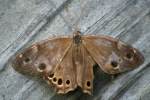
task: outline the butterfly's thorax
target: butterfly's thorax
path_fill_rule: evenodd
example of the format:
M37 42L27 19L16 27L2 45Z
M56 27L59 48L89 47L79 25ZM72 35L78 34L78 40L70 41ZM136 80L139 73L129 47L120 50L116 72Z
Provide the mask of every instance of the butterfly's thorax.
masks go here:
M78 31L74 33L73 40L74 44L78 45L79 46L82 42L82 40L81 33Z

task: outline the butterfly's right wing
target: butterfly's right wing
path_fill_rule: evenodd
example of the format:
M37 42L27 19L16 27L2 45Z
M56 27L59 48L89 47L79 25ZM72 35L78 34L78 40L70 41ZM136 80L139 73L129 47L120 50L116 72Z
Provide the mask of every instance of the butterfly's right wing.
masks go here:
M103 71L109 74L115 74L119 73L135 68L144 62L144 58L140 52L136 49L131 46L126 44L121 41L116 39L109 36L102 36L104 35L94 36L90 35L88 36L84 36L83 39L83 43L85 47L88 51L89 53L95 61L100 67Z

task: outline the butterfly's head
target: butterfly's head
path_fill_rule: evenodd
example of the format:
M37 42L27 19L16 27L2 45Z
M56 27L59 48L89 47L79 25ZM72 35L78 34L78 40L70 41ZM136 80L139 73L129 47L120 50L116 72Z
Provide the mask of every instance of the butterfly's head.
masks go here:
M80 44L82 41L81 36L81 32L79 31L77 31L73 33L73 39L75 44Z
M34 63L38 55L38 50L37 46L34 45L32 46L31 47L26 49L20 53L19 54L15 54L17 55L13 58L12 65L15 70L23 74L34 75L40 74L39 73L36 68L35 69Z

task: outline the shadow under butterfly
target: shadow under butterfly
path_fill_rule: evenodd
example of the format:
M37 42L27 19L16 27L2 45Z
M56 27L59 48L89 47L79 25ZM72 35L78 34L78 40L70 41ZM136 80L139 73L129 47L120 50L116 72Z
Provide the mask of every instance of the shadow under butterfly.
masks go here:
M102 71L108 74L113 75L127 71L128 71L137 67L143 63L144 62L144 58L140 52L135 48L117 39L113 38L109 36L99 35L82 35L79 31L75 31L73 37L67 36L64 37L50 38L34 44L31 46L27 48L20 53L16 54L15 58L12 62L13 68L17 71L23 74L25 74L33 76L42 77L49 85L55 89L58 94L65 94L76 89L78 87L80 87L84 93L91 94L92 94L93 88L93 83L94 77L93 66L96 64L100 67Z

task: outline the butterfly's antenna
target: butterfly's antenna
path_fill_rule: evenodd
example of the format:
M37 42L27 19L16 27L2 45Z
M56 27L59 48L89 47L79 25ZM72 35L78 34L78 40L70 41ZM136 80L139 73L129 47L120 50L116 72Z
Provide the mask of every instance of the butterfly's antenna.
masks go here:
M79 17L77 19L74 24L69 23L67 19L60 13L61 18L63 18L64 22L68 25L69 29L71 29L73 32L74 33L78 34L81 33L81 34L83 33L79 31L81 31L79 27L78 26L80 20L82 19L83 15L83 9L84 7L80 4L84 4L83 3L84 0L77 0L79 1L79 5L81 10L80 11ZM65 5L67 8L70 3L69 1L69 3ZM53 3L51 4L54 4L52 5L56 7L57 6ZM74 35L75 34L73 34L73 35Z
M75 32L80 31L81 34L85 34L83 33L87 31L85 30L82 31L79 27L79 20L80 22L83 18L85 16L89 13L86 12L86 8L88 8L87 5L88 1L84 0L79 0L80 4L79 5L81 10L80 11L79 17L78 18L74 25L74 27L75 31L74 29Z
M63 18L66 23L70 26L73 32L73 37L79 35L81 35L81 32L79 27L78 26L79 22L81 19L82 13L83 15L82 11L83 7L81 6L82 2L81 1L83 0L79 0L79 5L81 10L80 11L79 17L77 19L74 24L67 23L69 22L64 18Z
M74 32L78 33L82 33L80 32L81 30L79 28L78 23L79 25L79 21L83 18L81 18L83 14L83 8L81 4L82 4L82 0L79 0L80 12L79 16L74 25L74 30L75 28Z

